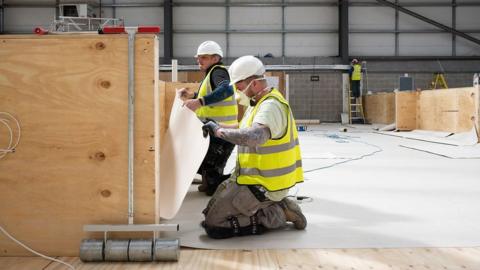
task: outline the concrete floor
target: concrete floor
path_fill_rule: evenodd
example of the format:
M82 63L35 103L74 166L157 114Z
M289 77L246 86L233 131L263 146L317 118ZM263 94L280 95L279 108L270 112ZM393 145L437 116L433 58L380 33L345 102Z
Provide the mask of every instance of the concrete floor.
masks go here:
M480 214L480 159L453 159L399 146L412 140L373 133L372 127L367 125L347 127L347 132L340 132L341 126L333 124L309 126L308 131L299 133L303 159L305 182L291 189L291 195L308 196L311 200L304 200L301 205L309 223L305 232L289 229L269 232L261 236L230 239L220 241L209 239L198 224L203 218L201 211L209 199L193 189L189 193L178 215L173 221L181 224L181 230L177 235L185 246L199 248L222 249L321 248L387 248L410 247L471 247L480 246ZM233 166L233 156L229 163Z

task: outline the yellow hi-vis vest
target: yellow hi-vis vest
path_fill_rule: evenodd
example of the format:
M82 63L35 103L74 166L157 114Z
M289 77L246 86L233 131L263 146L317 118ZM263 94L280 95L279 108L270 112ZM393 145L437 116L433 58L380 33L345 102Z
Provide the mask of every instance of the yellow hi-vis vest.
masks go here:
M301 155L295 121L288 103L277 89L272 89L272 91L257 102L248 118L243 118L239 128L251 127L254 117L262 103L267 99L274 98L288 107L288 113L287 130L283 137L276 139L270 139L262 145L254 147L242 146L238 146L238 156L237 165L239 166L237 179L237 183L241 185L261 185L269 191L276 191L289 188L300 182L303 182L303 173Z
M221 101L213 104L202 106L195 111L198 118L202 121L209 117L219 123L228 124L238 124L237 116L238 114L238 110L237 103L235 99L235 94ZM216 67L220 67L224 69L226 68L220 65L216 65L212 67L203 80L200 86L198 94L198 98L204 97L212 92L212 88L210 82L210 76L212 72Z
M360 81L361 79L361 65L359 64L354 64L353 67L352 77L351 80L356 81Z

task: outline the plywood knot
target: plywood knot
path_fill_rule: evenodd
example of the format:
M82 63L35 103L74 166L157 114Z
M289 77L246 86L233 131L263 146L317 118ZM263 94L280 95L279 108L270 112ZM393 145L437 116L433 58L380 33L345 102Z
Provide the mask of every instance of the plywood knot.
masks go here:
M100 192L102 196L106 198L111 196L111 191L107 189L103 190Z
M95 160L102 161L106 159L106 157L104 153L100 151L96 153L95 152L94 158Z
M111 84L110 81L104 80L103 79L100 83L101 87L105 88L106 89L110 88Z
M106 48L106 45L102 42L98 42L95 44L95 48L98 50L102 50Z

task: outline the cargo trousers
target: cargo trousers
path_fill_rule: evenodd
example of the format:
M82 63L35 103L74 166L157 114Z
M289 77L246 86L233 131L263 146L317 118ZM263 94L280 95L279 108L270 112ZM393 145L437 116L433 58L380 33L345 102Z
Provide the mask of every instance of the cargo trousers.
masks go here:
M203 213L205 216L205 221L201 223L205 229L207 234L212 238L221 239L236 236L263 234L266 230L279 228L285 226L287 221L284 211L279 202L269 200L258 186L248 185L237 185L235 177L231 178L221 183L213 195Z
M202 175L202 184L207 186L205 192L210 196L214 193L220 183L224 181L229 176L223 174L227 162L235 146L235 145L219 138L214 137L210 137L210 142L208 150L206 155L199 169L198 168L198 173Z

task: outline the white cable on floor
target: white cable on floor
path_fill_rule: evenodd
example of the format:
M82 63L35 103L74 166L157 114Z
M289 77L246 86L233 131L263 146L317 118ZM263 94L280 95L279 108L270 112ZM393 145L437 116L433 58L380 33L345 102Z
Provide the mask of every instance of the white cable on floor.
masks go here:
M304 173L307 173L323 169L331 168L331 167L352 161L357 160L363 159L364 157L371 156L379 152L381 152L384 150L382 148L376 145L361 141L351 139L353 138L349 136L347 136L341 137L335 134L336 135L323 135L331 138L334 137L341 139L348 139L354 142L360 143L376 148L377 150L370 152L372 153L365 154L359 157L355 158L347 158L346 160L332 164L327 166L319 167L312 169L304 171ZM293 195L289 195L286 197L290 197L292 198L298 203L306 203L313 202L313 198L307 196L303 196L297 195L299 191L300 187L294 186L297 188ZM313 136L317 136L319 135L315 135Z
M5 112L0 112L0 123L4 124L7 128L9 133L10 138L9 141L7 148L4 149L0 148L0 159L4 158L8 153L10 153L14 152L20 140L21 134L21 130L19 122L14 116L9 113ZM16 123L17 129L17 138L15 142L14 144L14 135L15 135L12 128L9 123L9 119L11 119ZM2 117L2 115L4 115L8 116L8 118Z
M0 231L1 231L9 238L16 243L32 253L45 259L60 263L65 265L70 268L70 269L75 270L75 267L72 265L60 260L44 255L30 248L18 240L16 239L11 235L0 225Z
M339 162L329 165L312 169L304 171L304 173L307 173L319 170L324 169L330 168L341 164L357 160L363 159L364 157L371 156L375 155L375 154L383 151L383 149L379 146L362 141L352 139L352 137L348 136L341 137L335 134L335 135L323 135L331 138L334 136L336 136L336 138L348 140L355 142L364 144L373 147L377 149L367 154L365 154L355 158L349 158L343 161Z

